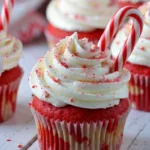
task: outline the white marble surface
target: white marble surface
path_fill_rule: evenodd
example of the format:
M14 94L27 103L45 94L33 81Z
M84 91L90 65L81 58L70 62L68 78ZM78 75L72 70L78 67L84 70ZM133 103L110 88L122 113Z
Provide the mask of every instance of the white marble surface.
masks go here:
M31 92L28 83L28 79L29 73L31 69L37 60L39 58L45 54L45 53L48 49L47 45L45 41L37 41L33 43L25 46L24 49L24 56L21 61L20 63L23 68L25 72L20 88L18 98L18 103L16 112L14 116L9 120L4 123L0 124L0 150L20 150L18 149L24 150L28 149L29 150L40 150L39 147L38 143L36 139L36 131L34 121L32 115L28 106L28 103L31 99ZM127 120L127 122L125 128L124 136L122 145L121 150L150 150L150 113L147 113L134 110L131 110L131 111Z

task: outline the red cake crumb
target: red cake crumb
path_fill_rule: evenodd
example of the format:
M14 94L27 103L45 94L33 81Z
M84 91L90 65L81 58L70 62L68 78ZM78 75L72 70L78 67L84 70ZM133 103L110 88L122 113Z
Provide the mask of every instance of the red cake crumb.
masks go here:
M83 70L84 69L88 67L86 65L82 65Z
M70 102L74 102L74 99L72 98L71 97Z
M5 141L10 142L11 142L11 139L8 139Z
M16 147L21 148L22 148L24 147L20 144Z

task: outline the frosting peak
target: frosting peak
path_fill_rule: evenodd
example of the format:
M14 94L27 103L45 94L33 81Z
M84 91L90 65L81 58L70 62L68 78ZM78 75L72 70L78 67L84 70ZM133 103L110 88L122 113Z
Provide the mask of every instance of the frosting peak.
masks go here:
M33 92L37 97L58 107L62 107L68 104L79 107L86 108L96 109L97 108L104 108L113 106L119 104L119 99L128 97L128 89L126 84L129 80L131 74L126 70L124 69L120 72L116 72L110 73L110 70L112 62L110 58L110 51L100 52L99 48L94 45L90 42L86 38L79 40L76 33L60 41L54 48L47 52L45 56L39 60L33 69L30 76L29 81Z
M7 35L5 31L1 31L0 34L0 56L2 56L3 62L3 71L7 70L12 69L12 68L17 66L20 58L22 54L22 44L21 42L10 35Z

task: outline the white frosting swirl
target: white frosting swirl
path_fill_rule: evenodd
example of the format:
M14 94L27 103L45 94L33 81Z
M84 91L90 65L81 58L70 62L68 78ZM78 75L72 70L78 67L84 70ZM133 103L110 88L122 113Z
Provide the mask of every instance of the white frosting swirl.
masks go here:
M62 107L68 104L79 107L86 108L94 109L99 108L105 108L113 106L119 104L120 99L128 97L128 92L127 83L130 78L130 74L125 68L120 72L116 72L110 73L110 70L112 62L110 58L110 52L108 51L102 52L85 38L80 40L79 41L76 33L60 41L54 48L47 52L45 56L39 60L33 69L29 78L30 85L35 96L44 101L48 102L57 107Z
M146 6L144 3L144 5L140 7L140 10L144 16L144 25L143 30L141 36L136 45L131 55L129 56L128 61L129 62L131 63L145 66L150 67L150 3L146 3ZM124 28L120 30L112 43L110 48L112 52L112 55L115 59L118 55L118 54L122 48L125 41L127 37L128 36L131 29L131 22L124 27Z
M116 11L117 10L117 6L115 5L111 5L111 1L109 0L102 1L98 0L82 0L82 3L81 0L53 0L48 6L46 13L47 14L47 18L51 24L61 29L69 31L89 31L93 30L97 28L105 28L112 16Z
M21 42L10 35L7 35L5 31L1 31L0 34L0 56L2 57L3 61L3 71L11 69L17 66L20 58L22 54L22 49L23 47Z

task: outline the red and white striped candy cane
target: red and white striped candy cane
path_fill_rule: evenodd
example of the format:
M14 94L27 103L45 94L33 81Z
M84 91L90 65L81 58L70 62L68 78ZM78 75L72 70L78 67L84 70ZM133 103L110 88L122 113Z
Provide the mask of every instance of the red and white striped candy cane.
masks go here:
M110 21L105 30L98 43L98 47L99 46L101 51L105 51L111 43L111 42L113 38L120 26L127 18L127 17L131 17L133 19L133 23L132 27L131 32L127 38L124 44L122 49L119 54L114 63L113 70L114 71L120 71L123 67L128 58L132 51L141 34L143 27L143 17L141 13L136 8L127 6L128 7L121 8L113 17Z
M1 15L0 18L0 30L5 30L6 31L8 27L10 21L10 17L12 12L12 10L14 6L14 0L4 0L4 2Z

